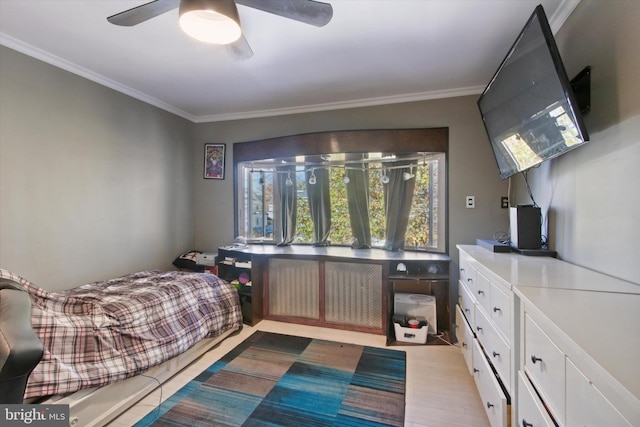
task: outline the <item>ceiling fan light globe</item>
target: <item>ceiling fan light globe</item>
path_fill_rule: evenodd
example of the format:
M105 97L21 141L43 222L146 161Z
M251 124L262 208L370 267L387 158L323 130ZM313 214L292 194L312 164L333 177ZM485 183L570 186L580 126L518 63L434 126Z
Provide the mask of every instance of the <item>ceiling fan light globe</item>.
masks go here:
M241 34L240 26L230 18L216 12L210 11L192 11L186 13L181 16L179 22L182 29L186 34L200 41L213 44L229 44L234 42L240 38Z
M239 17L234 0L181 0L179 12L179 24L183 31L190 36L200 41L213 44L229 44L238 40L242 34Z

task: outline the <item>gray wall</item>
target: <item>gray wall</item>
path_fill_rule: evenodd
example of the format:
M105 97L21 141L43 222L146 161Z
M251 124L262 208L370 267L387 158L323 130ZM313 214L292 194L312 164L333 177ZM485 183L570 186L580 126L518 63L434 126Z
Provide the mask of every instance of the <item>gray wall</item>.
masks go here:
M193 187L191 139L192 123L77 76L11 50L0 45L0 266L24 277L49 290L57 290L148 268L168 268L175 256L193 244Z
M590 136L589 143L531 171L529 177L534 197L547 218L542 230L547 229L551 248L557 250L563 260L639 284L640 280L635 269L640 259L638 247L640 238L640 126L640 2L628 0L611 1L583 0L555 36L569 76L574 76L586 65L592 66L591 111L584 117ZM521 203L530 202L519 176L513 180L517 190L517 200Z
M508 211L500 208L500 197L507 194L507 182L500 180L476 104L477 96L471 96L400 104L247 120L200 124L196 126L194 142L194 166L198 171L195 187L196 195L195 218L196 248L215 251L218 246L231 243L234 237L232 163L232 143L294 134L330 130L436 127L449 127L449 253L457 260L456 243L473 244L477 238L491 238L495 232L508 230ZM205 143L227 143L227 178L223 181L202 180L203 148ZM465 208L465 195L476 195L476 206L474 210Z

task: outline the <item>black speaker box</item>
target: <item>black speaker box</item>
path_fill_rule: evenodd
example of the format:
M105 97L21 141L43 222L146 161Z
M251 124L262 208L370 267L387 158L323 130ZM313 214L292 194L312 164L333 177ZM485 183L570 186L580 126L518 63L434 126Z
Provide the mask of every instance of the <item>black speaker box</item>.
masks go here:
M510 207L510 233L511 247L519 249L540 249L542 245L541 232L541 212L539 207L529 206L518 206L516 207Z

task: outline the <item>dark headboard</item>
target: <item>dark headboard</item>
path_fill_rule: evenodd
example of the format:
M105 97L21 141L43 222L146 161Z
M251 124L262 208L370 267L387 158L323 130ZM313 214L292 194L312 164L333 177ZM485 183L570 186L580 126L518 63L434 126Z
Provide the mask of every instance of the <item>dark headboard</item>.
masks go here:
M32 329L31 320L31 306L29 295L19 283L5 279L0 279L0 403L6 404L15 403L22 403L27 381L30 374L42 357L43 351L42 343Z

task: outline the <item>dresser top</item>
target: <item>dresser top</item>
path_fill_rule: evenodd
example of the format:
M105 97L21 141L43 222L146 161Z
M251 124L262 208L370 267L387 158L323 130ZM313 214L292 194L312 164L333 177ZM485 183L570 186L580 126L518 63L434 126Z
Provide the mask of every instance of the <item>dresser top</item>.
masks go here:
M527 256L514 253L495 253L476 245L457 245L458 249L467 253L487 268L503 281L505 285L538 287L542 288L578 290L600 292L633 294L640 295L640 284L629 282L550 257Z

